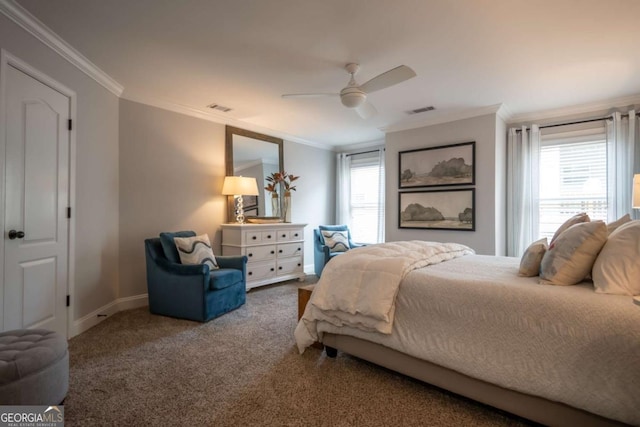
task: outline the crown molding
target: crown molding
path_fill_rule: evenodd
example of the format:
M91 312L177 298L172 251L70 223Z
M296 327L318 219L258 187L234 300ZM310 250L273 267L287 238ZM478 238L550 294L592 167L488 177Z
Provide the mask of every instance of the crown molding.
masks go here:
M378 128L383 132L388 133L424 127L461 120L491 114L503 115L508 114L508 109L501 104L496 104L489 106L461 110L443 114L435 117L423 118L411 118L386 127Z
M334 151L335 147L325 144L312 141L283 132L272 129L259 126L218 113L212 110L208 111L184 105L147 95L137 94L126 91L121 98L131 101L177 113L225 125L229 125L264 134L280 138L284 140L301 144L329 151Z
M602 101L586 104L575 105L561 108L544 110L539 111L513 115L509 118L508 123L510 124L528 122L532 122L550 119L556 119L561 117L584 114L600 111L631 106L640 104L640 94L633 95L619 98L614 98Z
M105 88L120 98L124 87L112 78L79 52L66 42L52 30L21 6L13 0L0 0L0 12L6 16L77 68L93 79Z

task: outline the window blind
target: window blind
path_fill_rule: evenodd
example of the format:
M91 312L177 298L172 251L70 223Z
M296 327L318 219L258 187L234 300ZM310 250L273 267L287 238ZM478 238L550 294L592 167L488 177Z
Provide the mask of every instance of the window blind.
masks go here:
M554 138L542 142L540 154L539 209L539 227L540 237L546 237L551 238L559 226L570 217L581 212L586 212L592 220L607 220L607 147L604 134L586 136L579 138Z
M376 243L380 241L379 230L380 222L384 220L384 211L383 196L380 192L380 182L384 183L384 165L379 165L379 156L377 152L370 155L354 155L351 160L350 195L351 233L354 241L365 243Z

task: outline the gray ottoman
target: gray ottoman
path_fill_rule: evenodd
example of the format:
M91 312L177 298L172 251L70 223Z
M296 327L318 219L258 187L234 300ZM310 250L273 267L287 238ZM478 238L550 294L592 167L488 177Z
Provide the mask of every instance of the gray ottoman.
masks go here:
M28 330L22 329L0 333L0 405L56 405L62 403L68 391L69 377L69 357L66 339L59 334L48 330L36 329Z

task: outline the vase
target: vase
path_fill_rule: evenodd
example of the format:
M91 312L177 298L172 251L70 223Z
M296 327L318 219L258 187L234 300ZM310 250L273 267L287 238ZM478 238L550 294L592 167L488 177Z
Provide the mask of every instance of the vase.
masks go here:
M271 216L274 217L280 217L280 200L276 192L272 196L271 200L272 208L272 212Z
M283 199L282 210L282 215L281 215L283 222L291 223L291 197L289 192L285 192Z

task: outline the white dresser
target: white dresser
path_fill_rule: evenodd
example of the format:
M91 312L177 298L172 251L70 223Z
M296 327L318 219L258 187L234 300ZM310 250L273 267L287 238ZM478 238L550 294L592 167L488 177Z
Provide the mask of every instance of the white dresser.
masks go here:
M277 223L273 224L222 224L222 255L246 255L248 259L246 283L247 290L255 287L292 279L304 280L304 228L306 224Z

